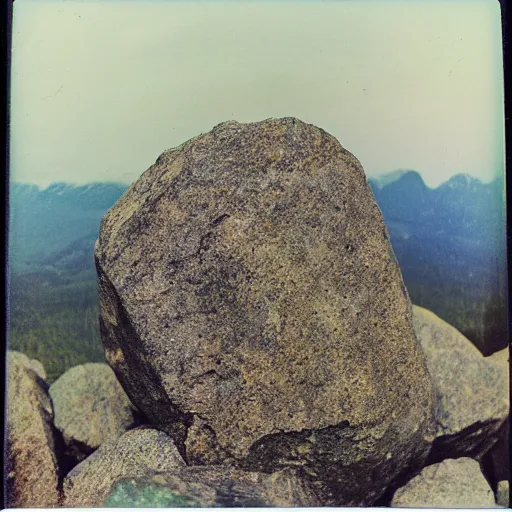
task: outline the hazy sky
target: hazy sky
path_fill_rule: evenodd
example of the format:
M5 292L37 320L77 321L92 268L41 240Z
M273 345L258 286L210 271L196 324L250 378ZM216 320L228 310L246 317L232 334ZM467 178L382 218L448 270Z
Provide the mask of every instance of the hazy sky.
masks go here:
M401 168L417 169L431 187L458 173L469 173L487 182L503 169L503 97L500 9L498 0L314 1L109 1L16 0L14 6L11 99L11 180L46 185L53 181L80 183L103 180L132 182L165 151L225 120L256 121L271 117L294 116L328 130L361 161L369 177Z

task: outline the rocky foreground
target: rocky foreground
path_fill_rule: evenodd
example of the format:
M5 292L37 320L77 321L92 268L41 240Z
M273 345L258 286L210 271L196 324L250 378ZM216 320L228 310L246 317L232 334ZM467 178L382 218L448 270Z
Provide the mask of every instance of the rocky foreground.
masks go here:
M10 507L43 506L366 506L391 503L397 506L489 506L506 503L505 483L496 481L499 467L483 475L479 467L493 466L492 451L502 438L509 413L507 355L484 358L467 339L432 313L411 305L380 214L359 162L325 131L292 118L248 124L228 122L160 156L104 217L95 251L100 297L100 324L108 365L90 364L70 369L48 389L39 366L16 352L9 355L8 482ZM42 459L36 472L24 454L29 450ZM38 495L31 490L30 478L39 480Z

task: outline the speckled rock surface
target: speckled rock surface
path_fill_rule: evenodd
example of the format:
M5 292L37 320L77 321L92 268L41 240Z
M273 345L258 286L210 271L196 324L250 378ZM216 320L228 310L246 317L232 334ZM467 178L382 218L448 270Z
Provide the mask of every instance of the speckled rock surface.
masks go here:
M104 504L112 505L115 497L115 506L130 506L145 501L150 503L146 506L156 506L159 500L163 506L180 506L175 501L186 498L192 502L188 505L207 507L215 506L228 507L301 507L318 506L319 502L313 489L289 470L285 470L272 474L242 471L227 467L217 466L194 466L180 468L166 473L151 475L144 479L118 482ZM132 486L132 492L125 487ZM162 503L166 499L169 503Z
M462 458L458 459L448 459L440 463L429 466L423 469L421 473L396 492L392 502L393 507L457 508L495 508L496 504L492 490L482 474L478 462L469 458Z
M58 501L58 450L52 421L53 411L46 384L40 376L45 374L41 364L36 364L21 352L7 351L7 445L4 460L4 469L6 496L6 507L11 508L48 508L56 506Z
M436 412L437 432L430 459L432 463L443 459L467 456L478 458L485 454L498 440L500 430L509 413L508 372L504 365L490 363L469 340L453 327L428 310L414 306L413 311L415 330L427 358L427 363L436 388Z
M118 381L113 371L107 364L97 363L89 363L74 367L65 372L59 379L50 386L49 392L54 408L54 424L61 432L69 454L78 462L82 460L104 442L111 439L116 439L127 430L137 425L136 411Z
M63 485L64 496L63 507L101 507L115 483L121 479L142 477L159 472L169 471L185 464L172 441L165 433L149 428L139 427L123 434L119 439L109 441L101 445L99 449L70 471L64 480Z
M488 356L484 359L489 362L500 365L505 368L508 373L509 369L509 348L507 347Z
M423 355L414 335L410 302L380 213L359 162L325 131L292 118L245 124L229 121L164 154L136 181L103 219L95 254L99 279L102 338L108 360L132 401L155 423L171 435L189 464L226 464L267 473L299 465L326 494L326 503L356 505L371 503L408 462L419 463L429 449L433 412L432 386Z

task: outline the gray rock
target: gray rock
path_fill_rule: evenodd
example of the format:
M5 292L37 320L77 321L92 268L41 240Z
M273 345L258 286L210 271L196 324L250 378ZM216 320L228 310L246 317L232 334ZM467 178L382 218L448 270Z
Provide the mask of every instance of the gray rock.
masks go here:
M496 506L492 490L482 474L478 462L469 458L462 458L458 459L447 459L440 463L428 466L418 475L397 491L394 495L391 506L396 507L456 508L495 508Z
M509 485L509 481L505 480L498 482L496 500L497 504L502 507L509 508L509 496L510 492Z
M56 506L58 502L58 450L52 420L53 413L52 404L47 392L47 385L40 376L45 374L41 364L18 352L7 351L7 439L4 466L6 497L6 508L48 508Z
M325 131L291 117L248 124L227 122L173 150L165 151L104 217L95 251L99 279L102 338L108 360L129 396L151 421L168 432L190 464L223 464L256 471L272 472L298 465L325 494L325 504L370 505L408 464L420 465L429 449L433 426L432 385L421 350L414 335L410 302L380 213L359 162Z
M111 368L107 364L97 363L89 363L74 367L65 372L59 379L50 386L49 393L52 399L55 413L54 424L61 431L69 454L78 462L82 460L104 442L111 439L115 439L129 429L137 425L136 413L134 407L125 393Z
M436 390L436 410L437 432L429 462L436 462L444 459L468 456L479 459L497 442L500 430L509 413L508 383L508 373L503 365L490 363L472 343L453 327L428 310L414 306L413 311L415 331L427 358L427 362Z
M491 355L486 357L485 360L494 364L497 364L504 368L508 374L509 370L509 358L510 356L509 349L508 347L496 352Z
M36 372L36 373L41 379L45 380L47 379L47 375L45 370L41 362L37 360L33 359L31 359L29 364L31 369Z
M284 470L270 475L256 472L246 472L223 466L194 466L180 468L169 472L148 476L143 479L122 480L116 483L105 502L105 506L128 507L136 506L153 507L175 507L184 506L207 507L217 506L226 507L302 507L319 506L319 501L313 489L289 470Z
M129 431L116 440L110 440L101 445L99 449L71 470L64 480L63 485L64 496L63 507L101 507L115 483L123 479L145 477L154 473L170 471L185 464L171 439L165 433L149 428L140 427Z

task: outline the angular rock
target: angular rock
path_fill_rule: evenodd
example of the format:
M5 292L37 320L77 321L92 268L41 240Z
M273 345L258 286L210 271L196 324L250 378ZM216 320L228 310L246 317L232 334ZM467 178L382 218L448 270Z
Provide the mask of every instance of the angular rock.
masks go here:
M108 360L130 398L149 419L170 434L190 464L229 464L245 469L270 472L299 465L325 495L325 504L370 505L408 464L421 465L431 441L433 409L432 386L423 355L414 335L410 303L382 218L359 162L325 131L290 117L248 124L225 123L179 147L163 153L104 217L95 252L99 280L102 336Z
M431 463L445 459L468 456L479 459L497 442L500 430L509 413L508 374L503 366L490 363L469 340L453 327L428 310L414 306L413 311L415 331L427 358L427 362L436 390L436 411L437 433L429 459Z
M152 507L156 506L175 507L180 506L211 507L215 506L228 507L304 507L319 506L319 501L313 489L289 470L284 470L270 475L256 472L247 472L221 466L194 466L180 468L172 471L155 475L149 475L144 479L118 481L105 501L105 506L128 507L137 506Z
M139 427L125 433L118 439L105 442L91 455L69 472L63 483L64 498L63 505L67 507L101 507L116 481L128 478L144 477L149 474L168 471L185 464L172 441L165 433L149 428Z
M125 393L111 368L107 364L97 363L89 363L70 368L50 386L49 393L52 399L54 408L54 424L60 431L66 444L68 454L78 463L100 446L103 442L120 437L124 432L138 424L137 414L134 407Z
M495 508L496 504L492 490L482 474L478 462L469 458L462 458L458 459L447 459L440 463L428 466L418 475L397 491L394 495L391 506L396 507L457 508Z
M510 502L509 495L510 497L509 481L505 480L498 482L497 488L496 499L497 504L502 507L509 508L509 500Z
M52 404L47 391L48 386L40 377L45 374L40 363L36 364L20 352L7 351L7 444L4 462L6 498L6 508L48 508L56 506L59 498L58 489L58 445L52 422L53 411Z

